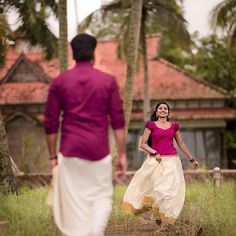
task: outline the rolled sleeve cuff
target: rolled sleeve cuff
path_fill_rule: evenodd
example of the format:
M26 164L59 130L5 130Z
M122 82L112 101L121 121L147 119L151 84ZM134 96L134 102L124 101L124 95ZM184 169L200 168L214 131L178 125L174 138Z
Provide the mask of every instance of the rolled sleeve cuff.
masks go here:
M121 129L125 127L125 120L123 119L119 119L121 120L116 120L111 122L111 125L114 130L119 129Z
M58 131L58 126L50 126L44 125L45 133L48 134L56 134Z

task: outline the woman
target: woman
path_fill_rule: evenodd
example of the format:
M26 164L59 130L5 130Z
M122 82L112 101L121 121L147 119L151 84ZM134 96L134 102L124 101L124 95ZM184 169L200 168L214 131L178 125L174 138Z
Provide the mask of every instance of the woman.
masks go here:
M156 105L155 110L151 116L151 120L146 123L140 146L144 150L149 153L148 154L147 158L140 169L135 174L128 187L124 196L122 208L129 214L140 215L147 215L151 218L155 217L157 223L161 223L174 224L182 209L184 203L185 193L185 182L181 162L177 153L176 149L173 144L174 139L180 149L196 170L199 166L199 163L193 158L183 142L179 132L179 124L174 122L169 121L170 108L167 102L161 102Z

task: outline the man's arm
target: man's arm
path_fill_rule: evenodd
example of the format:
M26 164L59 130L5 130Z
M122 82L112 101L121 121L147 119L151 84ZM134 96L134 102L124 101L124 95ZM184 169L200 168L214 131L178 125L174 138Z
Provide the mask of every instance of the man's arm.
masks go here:
M118 129L114 130L114 134L115 138L118 148L118 157L115 161L115 170L118 175L125 175L125 174L127 167L126 147L126 139L125 130L123 127L122 129Z
M57 134L59 126L59 118L61 110L61 106L59 96L58 97L56 86L54 81L53 81L49 89L49 91L47 100L45 108L44 117L45 117L44 124L47 142L48 147L50 164L52 168L57 165L56 141L57 143Z
M119 92L118 86L115 80L115 78L112 83L110 92L109 101L109 112L111 120L111 125L114 131L114 135L118 146L118 157L116 161L115 159L115 170L117 175L124 175L126 171L127 167L126 148L126 141L125 126L124 111L123 113L122 103Z

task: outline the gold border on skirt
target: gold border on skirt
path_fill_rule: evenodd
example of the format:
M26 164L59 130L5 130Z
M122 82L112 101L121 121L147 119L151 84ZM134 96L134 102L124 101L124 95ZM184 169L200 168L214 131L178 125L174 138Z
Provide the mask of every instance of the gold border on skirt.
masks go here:
M142 203L142 207L139 209L134 208L132 204L127 202L123 202L122 207L122 209L126 212L131 215L138 215L146 211L152 210L153 215L158 217L160 218L162 222L169 224L174 224L176 220L176 218L171 217L167 217L162 213L160 212L158 207L154 207L153 205L154 201L151 197L147 196L144 196Z

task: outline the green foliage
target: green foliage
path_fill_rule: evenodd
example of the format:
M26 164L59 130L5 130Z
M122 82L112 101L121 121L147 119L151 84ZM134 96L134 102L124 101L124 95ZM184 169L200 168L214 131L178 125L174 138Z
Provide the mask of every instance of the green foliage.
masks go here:
M225 38L219 38L215 35L210 35L210 36L197 40L195 48L193 48L193 52L195 52L192 57L187 60L187 64L192 66L189 68L185 68L191 73L196 76L205 80L213 84L223 88L230 92L235 92L236 84L236 57L232 53L227 47L227 43Z
M182 48L172 39L168 33L166 33L162 35L160 43L160 53L158 57L156 59L161 58L159 57L163 58L172 63L179 66L179 67L184 68L184 67L186 63L186 57L188 57L190 53L188 49L186 49L186 50Z
M234 0L224 0L217 4L214 8L211 13L211 26L215 29L219 29L223 30L226 34L228 39L228 45L236 54L236 17L235 19L236 11L236 1Z
M220 38L215 35L211 35L203 38L198 37L196 32L192 37L193 41L190 52L182 50L168 35L164 35L161 44L161 52L160 56L184 69L186 71L200 79L202 79L208 82L224 89L229 92L234 93L236 88L236 58L232 51L227 47L227 38Z
M172 1L155 0L151 1L147 0L143 0L142 21L142 27L145 27L145 30L141 30L141 32L145 32L146 35L157 33L169 34L169 38L170 37L175 40L176 44L183 48L188 49L191 41L190 36L186 28L186 22L183 17L183 13L180 1L170 0ZM102 8L90 14L79 26L79 32L89 30L95 35L99 38L105 39L110 38L114 38L118 40L118 54L119 58L126 60L127 50L128 47L127 42L130 18L130 13L131 1L124 1L120 0L118 1L114 1L106 5L102 6Z
M226 132L227 143L229 148L236 149L236 134L235 129L233 132L227 131L229 132Z
M7 13L9 9L14 9L18 15L18 20L20 24L19 28L16 30L17 34L26 39L30 42L32 46L40 45L45 53L45 59L49 59L56 55L57 51L57 39L52 33L49 29L46 20L52 11L56 16L58 13L56 0L39 0L35 1L29 0L25 0L21 1L17 0L4 0L0 2L0 12L1 16L0 23L0 32L2 28L9 31L9 27L6 20L4 13ZM8 37L9 34L0 34L0 49L3 48L6 50L7 44L7 39L13 39ZM3 64L5 53L0 61ZM1 18L4 17L4 19Z

